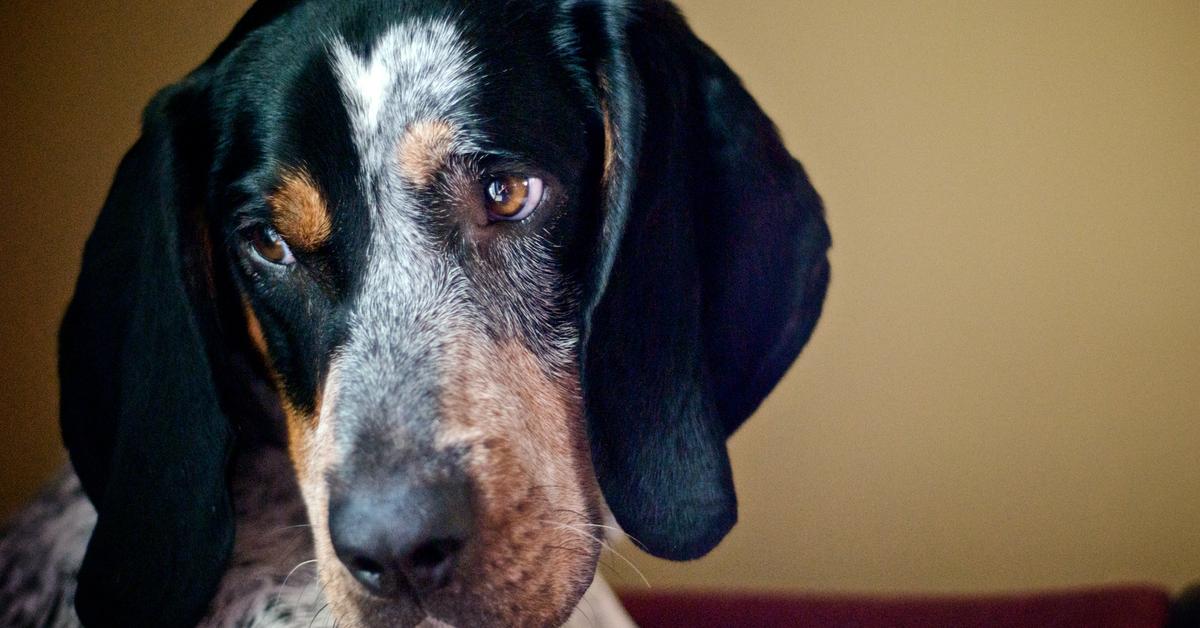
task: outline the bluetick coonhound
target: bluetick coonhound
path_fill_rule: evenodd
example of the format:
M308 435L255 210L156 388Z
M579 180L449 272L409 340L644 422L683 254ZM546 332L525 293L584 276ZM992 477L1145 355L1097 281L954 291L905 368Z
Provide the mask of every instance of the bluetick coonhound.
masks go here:
M84 254L83 268L60 334L61 426L75 471L11 526L3 544L3 620L57 624L75 617L88 625L309 624L318 612L339 625L557 625L567 620L594 579L607 512L650 554L679 561L701 557L718 544L737 520L726 440L781 378L813 331L827 289L829 236L818 194L740 81L663 0L262 0L201 66L156 96L145 111L142 136L125 157Z

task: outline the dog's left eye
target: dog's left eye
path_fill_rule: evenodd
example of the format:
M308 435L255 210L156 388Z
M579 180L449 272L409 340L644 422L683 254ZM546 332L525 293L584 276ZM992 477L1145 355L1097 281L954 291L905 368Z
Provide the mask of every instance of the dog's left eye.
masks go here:
M491 177L486 183L486 205L489 218L495 221L519 221L530 215L542 202L545 190L544 181L537 177L525 177L513 175Z
M274 228L267 226L260 226L250 230L246 237L255 254L263 260L273 264L287 266L295 263L295 259L289 246Z

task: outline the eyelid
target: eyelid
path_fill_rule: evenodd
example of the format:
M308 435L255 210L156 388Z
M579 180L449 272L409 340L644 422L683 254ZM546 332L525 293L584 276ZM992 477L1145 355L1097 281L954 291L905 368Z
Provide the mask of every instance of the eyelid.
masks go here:
M548 170L537 160L518 153L501 150L490 150L486 152L479 152L469 155L470 162L474 164L480 177L486 179L487 177L508 175L521 176L538 176L547 181L553 178Z
M532 164L520 154L500 149L491 149L484 151L472 153L470 159L481 166L485 170L497 173L512 170L518 171L529 168Z

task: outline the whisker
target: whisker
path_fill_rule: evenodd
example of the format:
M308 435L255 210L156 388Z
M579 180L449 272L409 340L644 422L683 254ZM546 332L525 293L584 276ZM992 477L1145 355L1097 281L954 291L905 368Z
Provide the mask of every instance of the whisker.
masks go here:
M602 524L584 523L578 523L573 525L578 525L586 527L591 527L603 529L612 531L627 536L622 529L615 526L611 526Z
M304 600L306 593L316 585L320 585L320 577L312 579L301 586L293 589L284 589L280 594L289 593L294 593L295 602L298 606L302 607L306 606ZM313 604L315 605L316 601L314 598ZM287 579L283 580L286 584ZM290 572L288 577L290 577Z
M329 605L327 602L325 605L321 606L313 616L313 617L310 621L309 628L312 628L317 618Z
M585 550L577 548L570 547L557 545L545 545L544 547L548 549L556 549L561 550L580 555L580 556L589 557L592 555Z
M606 553L602 553L598 561L598 566L605 575L617 579L623 578L625 574Z
M299 569L307 565L318 563L317 559L314 559L301 562L294 567L287 575L282 582L282 586L286 587L288 581L293 574Z
M578 535L587 540L598 543L603 544L603 541L599 538L585 530L579 529L570 524L555 521L543 520L538 520L538 523L552 526L569 531Z
M605 541L590 534L586 531L577 529L570 525L558 522L553 522L543 521L540 523L547 523L555 526L575 533L599 543L602 547L610 552L625 563L638 575L645 585L647 589L651 588L649 581L636 565Z
M642 581L647 589L652 589L651 585L646 577L640 569L632 562L615 549L606 543L602 542L603 546L610 552L631 568Z
M602 524L588 523L578 523L574 525L579 525L587 527L592 527L610 531L617 535L628 538L642 547L646 546L639 539L629 534L623 529L619 527Z
M642 581L647 589L652 588L648 580L644 574L635 564L606 542L602 542L602 545L610 552L630 567L638 576Z
M323 593L326 585L322 578L317 579L320 585L317 590L312 600L312 604L318 603L323 597ZM328 602L326 602L326 606L328 606Z
M294 525L284 526L277 528L273 529L264 533L266 535L273 535L280 534L286 532L290 530L302 528L310 528L313 526L310 524L298 524Z
M587 521L589 517L577 511L569 509L552 509L551 512L565 513L574 515L578 517L582 520Z
M573 524L589 527L594 527L609 530L615 533L628 538L642 548L645 544L635 537L619 527L602 524L586 523L588 517L576 511L568 509L555 509L551 512L556 512L572 514L577 516L584 521Z
M594 618L595 613L594 609L586 595L580 600L587 607L586 611L582 606L577 606L577 610L579 610L581 615L588 621L590 627L594 628L596 626Z

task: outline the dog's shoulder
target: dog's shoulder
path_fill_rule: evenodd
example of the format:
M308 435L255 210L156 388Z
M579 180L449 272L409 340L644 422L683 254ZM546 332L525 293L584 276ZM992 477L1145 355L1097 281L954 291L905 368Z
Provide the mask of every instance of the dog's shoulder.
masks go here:
M96 513L74 473L64 470L47 485L39 495L0 530L0 626L70 626L79 625L73 609L76 576L96 519Z
M299 627L332 625L318 579L307 515L287 456L278 449L263 449L237 456L232 490L237 520L234 551L208 615L200 624L209 627L244 626Z
M266 626L279 627L323 625L318 613L326 606L317 583L306 517L285 455L268 451L238 458L234 484L237 530L234 555L202 626ZM0 531L0 626L29 626L68 627L80 624L74 610L76 579L97 515L74 473L65 469Z

